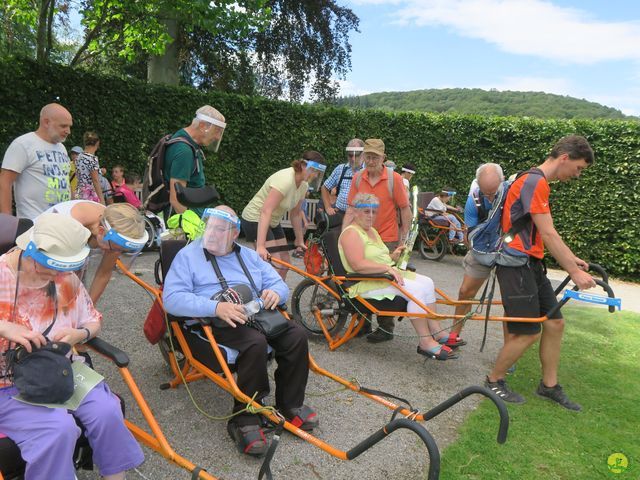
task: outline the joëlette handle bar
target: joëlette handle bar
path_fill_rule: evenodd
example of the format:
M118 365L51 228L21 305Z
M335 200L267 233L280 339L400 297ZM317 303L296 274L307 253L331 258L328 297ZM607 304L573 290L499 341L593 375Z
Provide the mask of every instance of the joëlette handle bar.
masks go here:
M439 478L440 466L440 454L435 440L427 430L421 425L412 420L404 418L392 420L383 427L346 452L347 459L352 460L396 430L402 428L410 430L417 434L427 447L429 458L428 480L436 480Z
M594 271L602 277L602 281L608 284L608 275L604 268L598 264L592 263L588 263L588 271ZM559 285L555 290L555 295L558 295L562 290L568 284L571 279L569 274Z
M614 292L608 284L603 281L598 279L594 279L596 284L602 288L607 294L609 298L615 298ZM567 303L570 298L564 298L546 314L546 318L551 318L559 309ZM608 309L610 313L615 313L615 305L609 305ZM571 289L577 291L579 287L575 286Z

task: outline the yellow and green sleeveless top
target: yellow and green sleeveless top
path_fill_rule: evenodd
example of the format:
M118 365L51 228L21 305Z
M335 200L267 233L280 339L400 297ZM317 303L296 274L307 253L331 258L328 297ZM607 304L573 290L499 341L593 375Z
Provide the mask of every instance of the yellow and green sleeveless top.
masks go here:
M382 240L375 228L370 229L374 232L375 240L371 239L367 232L354 223L345 228L341 235L349 229L355 230L363 242L365 258L374 262L390 266L394 266L395 264L391 257L388 249ZM358 283L349 288L349 296L352 298L356 296L361 295L369 291L384 288L390 285L388 282L377 280L366 280ZM338 245L340 258L345 269L349 273L357 273L348 262L344 253L342 246L339 241ZM383 299L392 299L396 295L390 294L380 295L366 298ZM403 277L408 278L416 278L412 272L402 272Z

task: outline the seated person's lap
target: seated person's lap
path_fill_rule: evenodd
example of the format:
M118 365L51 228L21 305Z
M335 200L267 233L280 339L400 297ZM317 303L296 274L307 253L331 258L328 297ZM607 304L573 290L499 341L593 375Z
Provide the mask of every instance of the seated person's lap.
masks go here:
M405 278L403 288L409 293L420 301L427 305L436 303L434 282L428 277L416 273L416 279L411 279ZM401 291L392 285L367 292L362 295L363 298L371 298L391 294L395 296L400 296L404 298L408 301L407 311L415 313L425 311L420 307Z

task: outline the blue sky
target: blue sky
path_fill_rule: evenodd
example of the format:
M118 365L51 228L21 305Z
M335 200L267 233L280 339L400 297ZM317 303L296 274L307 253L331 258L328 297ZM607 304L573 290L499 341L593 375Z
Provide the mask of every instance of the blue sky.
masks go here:
M526 91L540 91L582 98L616 108L629 115L640 115L640 1L500 0L348 0L338 2L353 10L360 19L360 33L352 33L352 70L341 83L341 95L355 95L376 92L458 87Z

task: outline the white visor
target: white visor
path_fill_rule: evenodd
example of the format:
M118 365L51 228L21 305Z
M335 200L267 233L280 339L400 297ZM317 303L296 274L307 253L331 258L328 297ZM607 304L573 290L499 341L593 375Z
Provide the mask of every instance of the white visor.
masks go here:
M356 215L361 217L367 221L367 225L369 228L373 226L378 212L379 207L379 203L358 203L353 206L356 210Z

